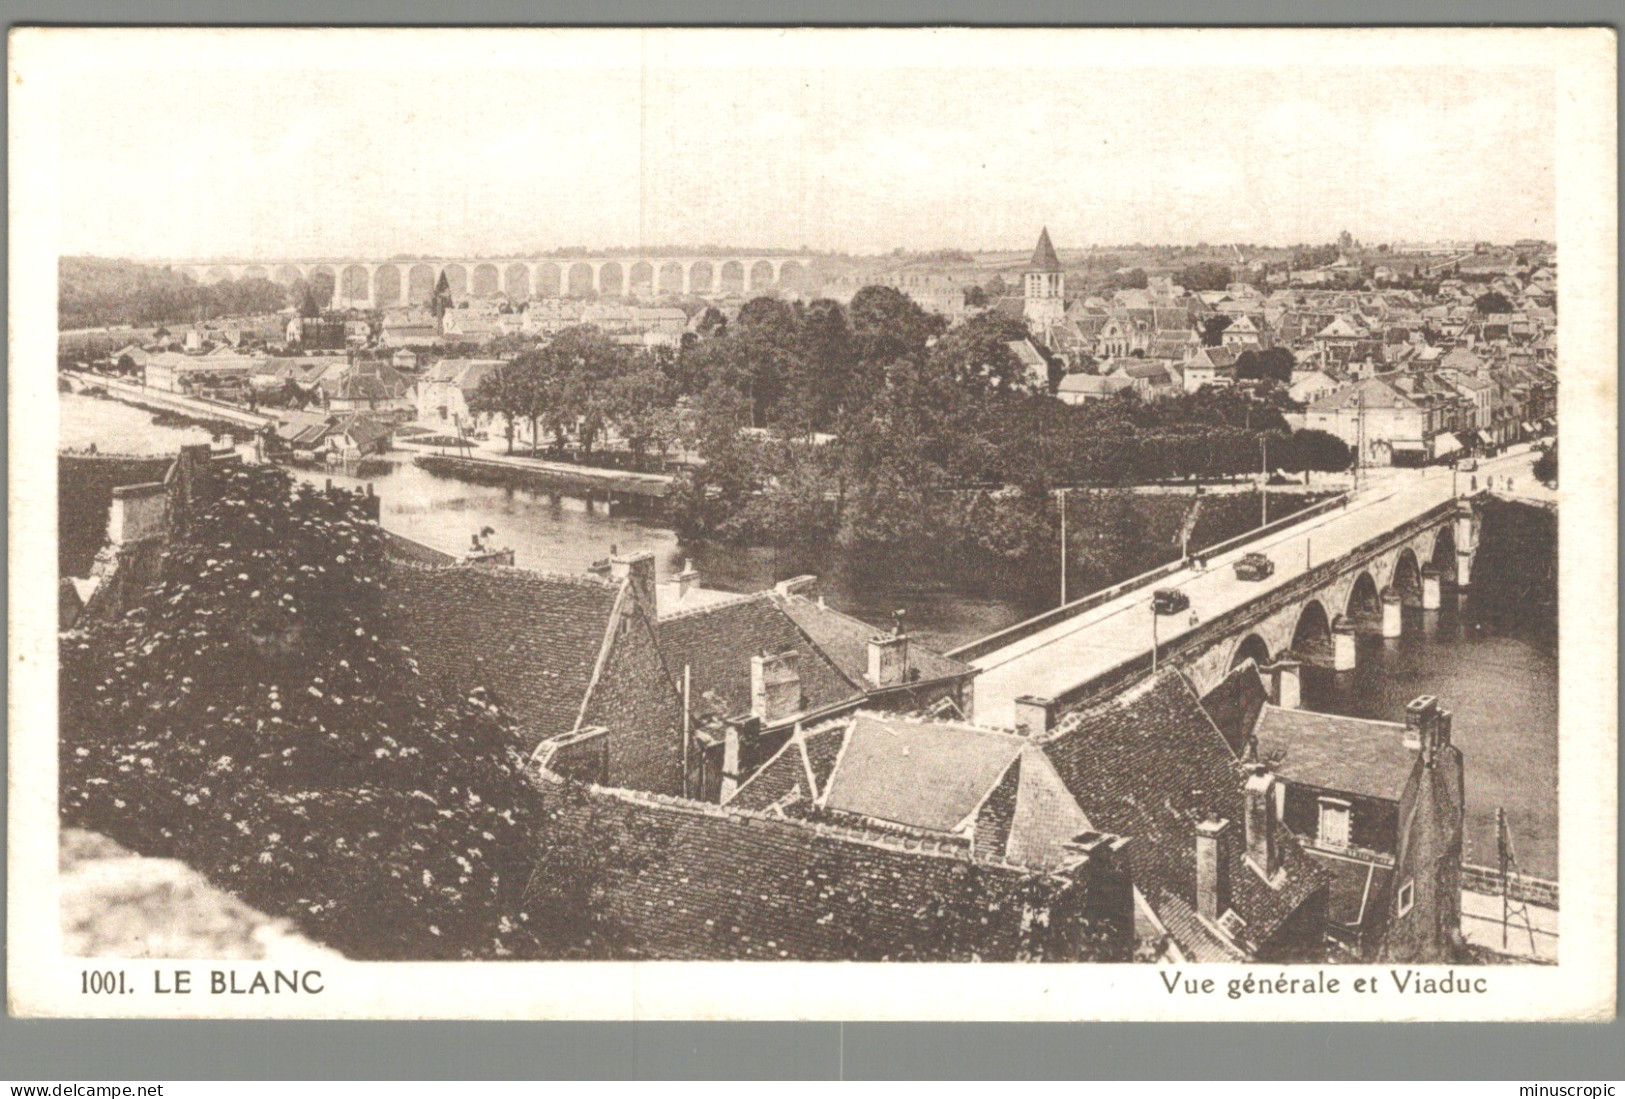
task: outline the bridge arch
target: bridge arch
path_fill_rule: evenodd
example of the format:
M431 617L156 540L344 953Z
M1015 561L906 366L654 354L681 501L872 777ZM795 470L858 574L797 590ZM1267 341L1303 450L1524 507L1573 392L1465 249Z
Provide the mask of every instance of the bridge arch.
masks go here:
M1308 663L1330 663L1332 641L1331 636L1330 619L1323 604L1317 599L1311 599L1302 606L1294 629L1290 649L1295 656Z
M452 263L446 265L442 271L447 281L449 290L453 298L466 297L468 292L468 271L460 264Z
M1348 597L1345 614L1350 620L1370 620L1379 617L1381 613L1381 607L1379 587L1369 571L1362 571L1355 580Z
M402 282L400 268L393 264L379 265L373 276L373 300L375 305L382 306L398 304L401 298Z
M1438 530L1430 557L1430 564L1440 572L1441 578L1451 584L1457 582L1457 549L1454 532L1453 524L1447 522Z
M774 285L775 279L774 265L768 260L758 260L751 266L749 279L751 291L763 291L771 289Z
M422 263L412 265L408 272L407 283L407 298L409 303L415 305L425 305L432 300L437 279L436 271L432 266Z
M571 296L589 296L595 289L595 273L593 267L586 263L575 263L568 269L568 276L567 293Z
M275 282L284 285L292 285L303 277L299 268L285 263L275 268L272 277Z
M364 301L368 296L370 280L366 269L358 264L350 264L343 268L340 278L338 297L341 301Z
M712 263L706 260L700 260L693 263L689 268L690 291L694 293L708 293L714 289L715 271Z
M326 306L331 304L336 297L337 283L337 273L331 265L319 264L310 269L308 278L314 292L318 305Z
M230 271L224 267L217 266L208 268L205 274L205 278L208 283L213 284L230 281Z
M251 265L244 269L241 277L245 280L265 280L269 277L267 268L261 265Z
M600 293L607 296L620 296L625 292L624 279L624 269L618 261L608 261L601 265L598 272L598 281Z
M1411 606L1420 606L1422 599L1422 587L1419 563L1415 552L1407 545L1401 550L1396 559L1390 587L1399 594L1404 604Z
M1236 647L1229 664L1230 669L1233 670L1249 660L1261 668L1271 663L1271 658L1268 643L1256 632L1247 634Z
M528 264L514 262L507 267L504 277L504 290L509 300L516 302L528 300L531 294L531 270Z
M682 264L675 262L668 262L661 265L658 274L656 293L663 295L678 295L683 293L685 288L685 270Z
M497 267L493 264L487 263L480 263L473 268L470 296L478 298L491 298L498 292L500 277Z
M721 264L718 290L724 293L743 293L746 288L747 273L744 265L741 261L731 260Z
M538 297L558 297L564 292L563 273L559 264L550 262L537 265L533 270L532 294Z
M631 266L628 273L628 293L633 296L646 297L652 297L655 291L655 267L648 261L638 261Z
M806 264L793 260L787 260L781 266L778 279L779 287L789 290L796 290L803 291L811 288L810 272Z

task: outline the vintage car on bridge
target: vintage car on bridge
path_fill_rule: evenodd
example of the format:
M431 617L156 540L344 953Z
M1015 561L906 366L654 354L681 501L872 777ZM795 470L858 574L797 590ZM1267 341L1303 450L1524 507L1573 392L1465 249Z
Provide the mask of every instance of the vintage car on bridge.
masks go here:
M1191 603L1187 594L1177 589L1159 589L1153 592L1153 608L1154 614L1162 616L1177 614L1187 609Z
M1249 581L1263 580L1273 574L1275 565L1272 560L1262 553L1250 552L1235 562L1235 574L1238 579Z

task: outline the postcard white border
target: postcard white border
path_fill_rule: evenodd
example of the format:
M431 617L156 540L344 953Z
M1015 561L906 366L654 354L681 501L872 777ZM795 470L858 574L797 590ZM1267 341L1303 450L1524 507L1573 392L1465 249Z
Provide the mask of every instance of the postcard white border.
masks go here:
M1615 1012L1617 775L1617 491L1615 35L1608 29L1372 29L1325 30L367 31L30 29L10 37L10 631L8 1007L23 1016L413 1019L1328 1020L1602 1020ZM1214 995L1168 994L1155 966L740 963L350 963L325 965L320 996L159 996L149 991L153 969L253 970L244 963L107 961L140 977L139 992L116 998L81 996L78 977L87 960L61 956L57 898L55 561L55 399L57 83L73 65L100 63L130 66L282 64L293 50L302 66L404 64L418 55L440 66L521 60L537 34L567 34L581 65L639 47L654 64L678 56L700 66L762 65L770 58L807 64L947 66L997 50L1021 66L1069 69L1143 65L1534 66L1555 76L1562 435L1565 455L1560 536L1561 965L1457 969L1488 982L1486 993L1427 996L1391 992L1228 997L1230 979L1312 975L1313 968L1203 966L1188 971L1218 984ZM1391 983L1385 967L1328 967L1347 989L1361 976ZM375 45L388 35L387 63Z

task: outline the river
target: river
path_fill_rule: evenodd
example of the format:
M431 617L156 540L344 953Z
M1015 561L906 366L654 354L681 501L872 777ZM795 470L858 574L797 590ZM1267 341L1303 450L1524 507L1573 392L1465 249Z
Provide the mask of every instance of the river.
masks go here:
M1464 752L1468 798L1467 861L1495 864L1494 809L1507 809L1521 867L1530 874L1557 877L1557 650L1555 610L1519 615L1492 612L1465 595L1438 612L1408 611L1404 636L1393 641L1363 637L1356 671L1306 675L1305 703L1315 709L1399 721L1406 701L1430 693L1455 714L1453 736ZM674 575L690 558L706 586L733 591L755 591L806 566L766 550L716 546L682 547L673 531L651 518L607 512L605 505L533 490L470 484L429 474L397 453L388 472L369 478L380 498L384 526L446 551L460 551L480 527L493 527L496 544L513 547L520 567L577 574L612 551L653 551L661 577ZM940 650L994 632L1033 613L1014 601L967 593L927 576L865 577L832 553L821 563L819 591L837 608L880 625L902 608L911 633ZM205 430L154 425L150 413L111 401L65 394L61 398L61 446L82 448L93 442L104 452L161 453L210 438ZM311 481L326 474L303 473Z

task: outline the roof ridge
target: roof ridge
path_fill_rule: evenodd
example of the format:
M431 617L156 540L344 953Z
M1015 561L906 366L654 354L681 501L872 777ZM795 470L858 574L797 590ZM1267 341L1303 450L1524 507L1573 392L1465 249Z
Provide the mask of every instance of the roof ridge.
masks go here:
M626 802L722 819L753 820L794 828L839 840L898 852L944 858L984 866L990 866L1033 875L1046 874L1041 868L1011 862L1003 858L979 857L962 842L938 840L924 836L901 837L882 831L823 821L802 820L735 805L722 805L648 791L586 783L589 790ZM534 770L538 778L560 786L570 781L538 763Z
M467 571L473 573L507 575L549 582L561 583L584 588L617 591L621 586L621 582L588 574L564 573L502 565L474 564L460 561L436 563L402 560L391 560L392 567L406 568L425 573L438 572Z
M688 618L708 613L713 613L727 608L736 607L750 601L769 601L773 593L771 588L762 591L747 593L722 593L737 597L723 601L701 604L691 607L681 608L669 614L659 616L658 623L663 624L680 619Z

